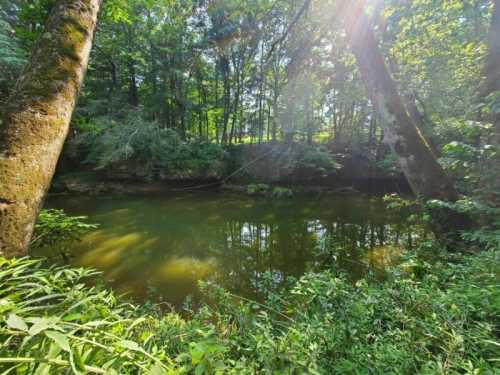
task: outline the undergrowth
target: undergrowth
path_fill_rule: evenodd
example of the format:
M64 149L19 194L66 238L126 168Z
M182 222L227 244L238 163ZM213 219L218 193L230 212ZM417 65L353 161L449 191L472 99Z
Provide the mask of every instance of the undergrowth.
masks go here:
M181 317L177 312L161 312L151 304L140 306L127 303L108 289L86 286L85 279L95 276L95 271L57 266L45 267L42 261L30 258L7 260L0 258L0 370L4 374L62 374L66 373L141 374L385 374L491 374L500 372L500 291L498 284L500 273L500 251L490 251L467 257L453 255L431 265L413 257L389 274L383 282L366 279L353 284L334 271L307 274L299 280L292 281L289 289L282 291L264 287L265 301L261 303L244 300L212 284L202 284L207 301L201 308Z

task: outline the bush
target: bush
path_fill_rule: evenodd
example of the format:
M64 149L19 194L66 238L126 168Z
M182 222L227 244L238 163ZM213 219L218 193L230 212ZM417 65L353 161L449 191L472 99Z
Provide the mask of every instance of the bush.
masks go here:
M500 249L500 207L495 207L485 202L469 197L464 197L455 202L448 202L437 200L431 200L426 203L426 207L432 209L432 208L445 209L465 215L472 219L475 225L461 232L460 235L464 240L470 243L475 243L486 249Z
M307 168L312 168L326 170L336 169L340 169L342 166L336 162L333 155L326 150L316 146L304 146L304 148L297 156L297 161L299 166Z
M140 113L129 113L120 123L108 117L97 118L91 126L87 122L79 127L84 130L73 139L70 149L74 155L81 151L85 156L85 162L94 165L101 169L112 169L123 164L127 165L127 170L131 175L150 180L155 178L156 171L161 169L173 175L179 171L193 171L201 175L210 169L222 174L222 164L225 154L221 146L197 140L187 141L182 140L178 133L174 130L161 127L158 123L143 119Z
M248 195L267 195L269 191L270 187L269 185L265 184L249 184L246 190Z
M0 371L15 370L17 374L83 372L114 374L232 374L337 374L356 373L427 374L494 373L499 370L500 291L497 286L500 275L500 250L462 258L446 258L431 266L412 257L383 281L361 280L354 285L334 271L306 275L297 281L291 280L291 290L281 292L262 286L267 297L262 304L233 295L214 285L204 283L203 288L210 302L184 319L174 313L162 313L154 309L126 304L105 289L84 286L83 278L95 277L94 271L62 267L43 268L41 261L32 259L0 260L0 363Z
M279 187L274 187L271 192L271 196L276 199L285 199L290 198L293 196L293 192L291 189Z
M389 176L396 176L400 174L400 170L396 157L394 153L390 152L384 156L385 157L377 162L376 161L376 166L385 174Z
M248 184L246 190L247 195L258 196L271 197L275 199L285 199L293 197L293 192L291 189L280 187L272 187L266 184Z
M6 100L9 92L13 87L16 80L22 68L27 62L27 54L21 47L20 42L16 36L15 32L9 24L4 18L3 13L0 19L0 104L3 104Z
M31 242L31 248L41 249L46 248L57 248L64 252L68 251L70 247L80 240L83 235L97 228L97 224L89 224L84 221L88 218L84 216L67 216L63 210L53 209L42 209L38 217L35 227L33 238Z

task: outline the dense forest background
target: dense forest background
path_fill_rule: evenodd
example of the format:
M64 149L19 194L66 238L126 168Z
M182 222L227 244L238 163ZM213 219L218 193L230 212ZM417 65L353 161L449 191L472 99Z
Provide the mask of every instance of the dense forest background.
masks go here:
M500 353L500 0L0 0L0 335L0 372L23 374L75 373L132 374L498 374ZM138 306L112 290L115 285L142 299ZM384 198L370 188L374 179L382 181ZM407 181L406 192L394 188L389 182ZM89 265L104 271L100 277Z
M104 2L85 83L73 120L68 149L81 160L104 167L132 159L139 160L143 175L151 175L155 165L169 165L185 159L217 159L221 150L212 146L242 143L297 142L319 145L333 154L361 155L388 172L397 170L395 159L385 145L380 120L367 96L357 67L331 1L218 1L110 0ZM412 118L444 166L458 177L461 191L467 191L465 176L470 181L483 173L492 141L491 113L497 108L480 95L492 8L491 2L484 0L457 1L420 0L416 1L369 1L367 8L383 54ZM0 101L6 99L33 45L43 30L44 21L54 2L50 0L2 1L1 6L0 43ZM316 160L324 156L315 154L310 157Z

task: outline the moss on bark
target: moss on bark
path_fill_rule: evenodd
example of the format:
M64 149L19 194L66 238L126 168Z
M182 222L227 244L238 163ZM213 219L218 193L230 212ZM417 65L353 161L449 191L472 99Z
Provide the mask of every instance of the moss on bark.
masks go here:
M100 0L60 0L54 8L47 22L45 31L37 43L30 60L7 103L0 133L0 253L7 257L26 255L36 217L53 175L68 129L78 92L85 73L100 4Z

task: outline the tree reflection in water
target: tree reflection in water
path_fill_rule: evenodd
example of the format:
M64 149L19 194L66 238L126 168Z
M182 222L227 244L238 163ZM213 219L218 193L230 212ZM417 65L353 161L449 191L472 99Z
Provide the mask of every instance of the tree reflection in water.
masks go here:
M150 289L156 290L161 298L173 304L181 304L188 294L198 297L197 281L201 279L213 279L230 290L254 298L258 298L258 287L265 273L270 273L272 282L278 286L290 276L299 277L305 272L334 267L343 271L354 281L370 271L377 271L397 261L402 248L411 247L419 234L417 230L405 224L405 218L389 213L380 199L357 196L338 196L298 197L284 201L276 201L213 193L168 196L138 197L57 197L48 202L51 207L64 208L69 214L88 215L90 221L100 223L99 229L85 237L80 245L75 248L70 258L73 264L92 266L103 271L104 277L118 290L129 293L140 300L146 298Z

